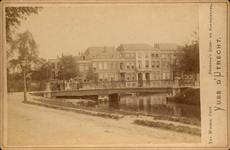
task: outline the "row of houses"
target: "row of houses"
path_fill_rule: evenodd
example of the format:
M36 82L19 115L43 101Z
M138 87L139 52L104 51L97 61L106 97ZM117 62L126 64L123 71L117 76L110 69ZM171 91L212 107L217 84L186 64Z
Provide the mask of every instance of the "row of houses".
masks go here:
M84 83L85 87L98 86L101 82L106 87L110 86L119 87L131 87L164 86L172 86L175 76L175 67L173 67L178 50L177 49L178 45L174 43L157 43L152 46L147 44L121 44L117 48L113 47L102 46L96 47L90 47L86 50L79 56L76 56L77 60L77 63L81 76L77 78L80 83ZM51 81L56 79L59 71L58 62L60 62L60 59L50 59L49 62L53 65L52 72ZM91 66L95 74L98 78L97 85L95 85L95 81L87 80L86 75ZM192 76L189 75L185 78L192 80Z

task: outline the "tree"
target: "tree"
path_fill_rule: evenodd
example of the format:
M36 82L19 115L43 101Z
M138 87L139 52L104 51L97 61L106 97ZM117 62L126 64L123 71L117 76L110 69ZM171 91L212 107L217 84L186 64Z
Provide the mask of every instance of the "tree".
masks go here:
M67 80L69 80L71 78L75 78L79 73L77 66L77 62L76 58L71 55L63 55L62 53L61 61L58 66L59 66L60 71L58 75L59 80L60 79L64 79L63 78Z
M98 79L98 75L96 74L95 73L93 69L92 65L90 65L88 71L86 73L86 79L91 80L93 80L95 82L96 81L97 83Z
M46 62L46 60L42 58L40 58L38 63L37 64L35 69L33 71L32 69L31 78L34 80L39 81L46 80L50 78L50 73L51 67L50 63Z
M16 28L21 25L21 20L25 20L27 19L25 18L31 14L36 14L44 8L41 7L7 7L5 8L6 22L6 40L9 44L14 41L12 37L14 33ZM13 49L9 49L8 51L7 49L7 58L8 58L13 55Z
M185 46L182 46L178 48L179 53L178 54L176 60L177 58L176 70L178 73L182 73L181 72L190 74L199 73L199 43L196 39L196 41L192 41L192 43L190 44L185 44Z
M11 46L11 50L16 52L17 53L17 57L13 59L12 59L8 62L10 67L14 68L21 64L22 60L26 60L27 62L26 69L28 74L28 71L32 71L30 70L34 68L39 61L38 54L37 46L38 48L38 46L35 41L32 34L27 30L23 33L17 34L17 39L13 41Z

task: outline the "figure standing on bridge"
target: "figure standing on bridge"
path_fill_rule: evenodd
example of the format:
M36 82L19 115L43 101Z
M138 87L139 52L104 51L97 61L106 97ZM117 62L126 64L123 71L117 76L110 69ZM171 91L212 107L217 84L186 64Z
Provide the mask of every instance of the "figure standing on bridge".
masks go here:
M62 88L63 86L63 91L65 91L65 81L63 79Z
M57 84L57 87L60 92L61 90L61 86L59 81Z

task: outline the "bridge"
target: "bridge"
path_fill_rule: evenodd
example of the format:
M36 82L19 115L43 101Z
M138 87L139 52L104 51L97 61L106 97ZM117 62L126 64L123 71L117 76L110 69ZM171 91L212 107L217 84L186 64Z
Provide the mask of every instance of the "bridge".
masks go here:
M156 87L148 87L144 88L125 88L107 89L86 89L76 90L58 91L47 91L37 92L33 92L33 94L38 95L44 95L44 97L57 98L85 98L94 97L94 99L96 99L100 96L107 96L116 94L133 93L174 93L172 92L176 89L184 90L182 89L186 89L189 87Z

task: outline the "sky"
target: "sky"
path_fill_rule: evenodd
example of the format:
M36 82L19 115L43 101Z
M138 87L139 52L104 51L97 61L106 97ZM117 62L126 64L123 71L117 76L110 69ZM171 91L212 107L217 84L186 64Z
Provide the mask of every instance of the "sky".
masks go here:
M38 45L39 57L47 59L53 59L57 58L57 55L66 54L78 55L80 52L84 52L89 46L115 46L116 48L122 43L145 43L153 46L156 43L175 43L182 45L194 39L193 35L194 31L198 32L199 20L199 6L194 4L190 5L186 4L180 5L129 5L105 5L99 4L95 5L77 4L79 5L59 6L43 6L44 9L37 14L38 15L33 14L27 17L27 20L21 22L21 26L16 31L16 33L22 33L28 29L33 35Z

